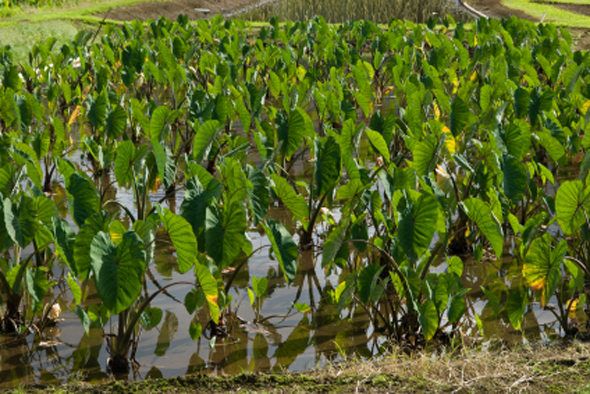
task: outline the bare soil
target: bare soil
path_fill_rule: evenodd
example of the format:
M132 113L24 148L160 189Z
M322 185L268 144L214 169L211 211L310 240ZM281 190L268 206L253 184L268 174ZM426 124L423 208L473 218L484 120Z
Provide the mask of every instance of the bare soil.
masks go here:
M495 18L508 18L513 15L521 19L534 20L531 16L521 11L511 9L501 4L500 0L466 0L466 3L474 8L490 17Z
M98 14L96 16L114 20L125 21L154 19L163 16L171 20L176 20L179 15L188 15L190 20L201 19L207 18L217 14L228 14L252 5L258 4L258 0L215 0L213 3L205 0L173 0L165 2L144 2L129 6L121 7L116 8L104 13ZM207 14L200 11L195 10L195 8L207 9L211 11Z
M552 3L551 5L557 8L559 8L566 11L578 14L590 16L590 5L580 4L570 4L556 3Z

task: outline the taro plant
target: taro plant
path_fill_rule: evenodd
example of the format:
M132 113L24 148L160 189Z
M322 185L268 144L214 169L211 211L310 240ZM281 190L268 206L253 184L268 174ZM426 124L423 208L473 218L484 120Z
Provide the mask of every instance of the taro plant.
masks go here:
M40 190L35 188L36 193L32 195L19 191L2 197L2 205L0 210L2 214L2 224L0 228L2 243L3 256L0 260L2 266L0 270L0 282L3 291L6 295L6 302L1 322L2 331L16 332L21 333L25 327L30 326L34 321L35 317L39 317L39 321L44 320L39 316L45 307L45 297L56 283L51 270L56 255L49 252L49 246L54 243L54 233L57 210L55 204L43 194Z
M258 278L254 276L252 279L252 288L248 288L248 294L251 306L253 307L255 314L255 319L254 323L260 322L260 312L262 307L262 303L265 296L268 286L268 280L266 277Z
M313 236L316 223L320 217L320 213L324 207L332 202L334 197L334 192L339 180L341 171L341 157L340 146L335 138L331 137L316 138L314 144L314 156L312 160L314 167L313 180L308 184L295 183L295 185L302 185L305 194L300 194L290 185L288 180L276 174L272 174L273 190L279 199L291 212L300 223L301 227L299 242L300 249L307 250L314 246Z

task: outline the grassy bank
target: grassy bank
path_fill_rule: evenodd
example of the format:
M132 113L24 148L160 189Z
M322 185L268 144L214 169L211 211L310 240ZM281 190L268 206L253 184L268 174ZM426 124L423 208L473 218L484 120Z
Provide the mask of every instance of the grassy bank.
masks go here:
M305 393L309 392L334 393L368 392L373 393L395 392L400 393L494 393L517 392L544 393L590 393L590 346L576 343L569 345L536 345L517 349L475 350L463 350L449 354L419 353L409 356L399 352L374 362L349 361L321 368L312 372L297 374L244 374L236 376L220 377L197 375L167 379L150 380L139 382L115 382L92 386L82 382L74 382L58 387L35 386L9 391L13 393L31 393L41 391L59 393L189 393L198 392L221 393L229 392L240 393Z

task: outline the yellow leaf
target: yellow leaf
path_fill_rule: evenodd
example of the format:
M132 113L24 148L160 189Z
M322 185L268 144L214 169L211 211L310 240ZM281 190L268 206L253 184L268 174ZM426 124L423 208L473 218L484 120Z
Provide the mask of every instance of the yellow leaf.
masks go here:
M543 289L546 282L546 278L542 275L537 275L538 267L525 263L523 266L523 276L528 286L534 291L538 291ZM545 297L542 297L542 300L545 299ZM542 301L542 306L544 306Z
M567 306L569 313L568 312L569 317L573 319L577 317L576 314L576 313L578 306L579 299L574 299L576 300L570 300L567 302Z
M448 128L448 127L444 126L443 131L446 135L445 144L450 154L455 154L456 152L456 141L454 137Z
M477 75L477 73L478 72L474 71L471 76L470 79L470 81L474 81Z
M585 156L585 153L583 152L578 152L574 158L573 159L573 164L578 164L582 162Z
M297 77L300 81L304 81L303 80L306 74L306 71L304 67L303 66L299 66L296 71Z
M68 122L68 125L71 126L75 120L79 115L80 111L80 105L76 106Z
M582 114L585 116L587 112L590 107L590 99L583 104L583 105L581 109Z
M436 102L433 103L434 115L434 119L438 121L440 118L440 110Z
M152 189L152 193L155 194L156 194L158 190L162 183L160 178L159 175L156 179L156 180Z

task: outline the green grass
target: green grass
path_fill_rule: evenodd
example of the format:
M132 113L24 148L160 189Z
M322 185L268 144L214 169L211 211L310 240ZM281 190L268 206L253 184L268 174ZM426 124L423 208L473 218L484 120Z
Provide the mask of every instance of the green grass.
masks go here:
M73 39L79 30L92 27L84 24L65 20L52 20L33 23L23 23L0 26L0 42L4 45L9 44L12 48L14 54L17 61L26 57L34 42L43 41L49 37L54 37L58 39L57 45L61 46L65 42Z
M521 11L540 21L544 13L546 13L544 20L544 22L551 22L561 26L564 26L580 28L590 28L590 17L562 10L549 4L535 2L531 0L502 0L502 4L507 7L512 9Z
M569 4L573 4L590 5L590 0L536 0L536 2L541 3L554 3Z
M6 17L0 20L0 26L4 26L14 24L19 24L23 21L34 22L40 22L54 20L59 20L78 21L91 24L97 24L102 21L102 18L93 15L103 13L115 8L131 5L147 1L148 0L115 0L110 1L86 3L70 8L66 6L58 9L52 7L36 8L27 8L23 11L17 13ZM118 21L110 20L106 20L110 23L121 23ZM166 0L155 0L158 1L168 1Z

